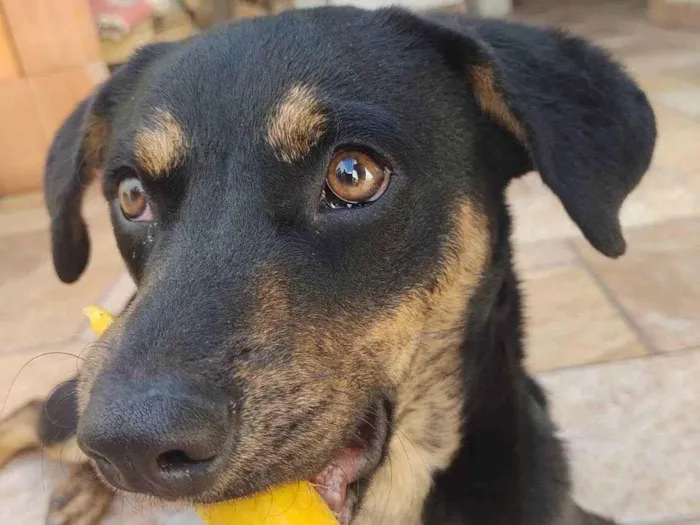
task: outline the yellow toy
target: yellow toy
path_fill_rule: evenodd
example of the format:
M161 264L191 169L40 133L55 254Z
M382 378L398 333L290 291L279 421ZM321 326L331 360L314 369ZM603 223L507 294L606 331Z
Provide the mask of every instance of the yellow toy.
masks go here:
M338 525L332 513L321 497L309 482L303 481L286 485L249 497L196 508L197 512L206 525ZM97 336L101 336L114 321L114 316L106 310L98 306L88 306L83 310L89 320L91 329Z

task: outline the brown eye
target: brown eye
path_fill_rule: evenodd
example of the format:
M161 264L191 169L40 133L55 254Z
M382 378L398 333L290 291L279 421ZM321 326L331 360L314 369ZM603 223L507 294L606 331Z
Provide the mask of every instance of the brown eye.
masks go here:
M344 151L335 155L329 165L327 176L327 186L337 198L349 204L366 204L379 199L388 187L390 178L390 170L382 166L366 154L356 151Z
M149 205L147 201L145 192L141 183L137 178L127 178L120 183L118 191L118 197L121 209L126 218L133 221L147 221L152 219Z

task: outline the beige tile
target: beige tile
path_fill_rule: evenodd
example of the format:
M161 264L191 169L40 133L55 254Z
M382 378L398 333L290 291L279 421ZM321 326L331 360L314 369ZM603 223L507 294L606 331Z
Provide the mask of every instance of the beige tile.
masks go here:
M525 298L527 364L529 369L539 371L590 363L615 360L644 355L645 351L636 336L627 326L584 268L569 265L545 268L524 273L523 287Z
M578 230L574 223L569 219L561 204L553 194L542 182L538 174L532 173L513 181L508 188L508 199L514 219L514 229L513 236L516 241L524 243L578 235Z
M669 160L673 154L667 148L659 152L659 160L645 175L639 185L626 200L621 211L621 222L625 228L648 225L676 218L700 216L700 193L687 183L687 175L672 167L660 165L662 160L667 160L669 164L675 164L677 160ZM537 174L531 174L512 182L508 190L508 198L514 219L514 239L519 243L524 243L569 237L582 238L580 231L566 213L560 201L541 181ZM700 124L696 133L691 136L700 141ZM689 157L696 154L683 150L682 155Z
M700 165L700 149L698 145L700 134L700 122L683 115L674 110L656 106L656 111L658 138L654 156L654 165L667 170L673 170L677 172L682 172Z
M6 197L0 197L0 236L17 234L42 230L47 232L50 226L48 213L45 206L43 192L33 192L28 194ZM84 200L82 212L89 225L99 227L108 224L108 209L98 184L94 184L87 190Z
M687 89L691 89L695 87L693 83L679 76L667 73L661 73L663 74L637 75L635 79L641 88L655 103L657 95Z
M693 218L627 231L628 253L615 262L600 256L581 242L576 243L582 256L623 308L657 349L664 351L672 351L700 345L700 245L700 218Z
M38 350L22 352L0 354L0 417L4 417L20 406L33 399L45 397L51 391L61 382L75 376L81 361L78 356L84 348L84 342L71 342L62 344L48 345Z
M700 193L694 191L687 183L685 175L676 169L655 163L645 175L638 186L628 197L622 207L620 218L623 228L638 227L666 221L673 219L700 216Z
M624 62L629 71L635 74L646 74L657 73L682 68L700 65L700 54L696 50L670 49L662 49L657 51L642 52L624 57Z
M5 285L36 271L39 266L47 264L51 259L49 234L45 231L35 231L26 233L11 235L0 235L0 252L2 256L0 260L0 289Z
M700 420L697 416L700 411L700 351L696 351L553 372L542 375L543 384L549 392L555 418L567 443L573 465L573 477L577 499L584 506L615 517L625 523L646 523L700 514L698 491L700 484Z
M684 89L674 90L663 93L656 96L656 100L677 111L692 118L700 118L700 87L691 87Z
M524 242L517 243L514 247L514 252L515 264L518 271L522 272L526 272L547 267L564 265L575 263L578 257L568 241L554 240L544 240L546 241Z
M0 302L0 333L4 334L0 347L0 353L6 351L66 340L78 334L85 323L82 312L85 305L100 301L124 270L124 266L118 254L113 236L110 230L91 228L92 251L91 260L85 273L76 284L68 285L61 283L56 276L51 261L47 259L31 271L18 275L0 286L0 296L13 299ZM39 235L41 239L34 247L35 252L26 258L38 257L47 252L46 237Z
M31 453L15 460L0 472L0 523L11 525L44 525L51 489L65 479L70 467L43 458L39 453ZM100 525L201 525L200 521L189 511L165 511L151 508L141 500L128 496L114 501L111 513Z

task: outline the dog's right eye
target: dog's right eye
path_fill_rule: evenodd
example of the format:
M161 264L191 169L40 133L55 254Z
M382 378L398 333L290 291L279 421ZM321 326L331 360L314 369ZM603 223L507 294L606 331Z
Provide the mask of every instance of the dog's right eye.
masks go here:
M133 177L124 179L119 185L118 194L119 203L122 212L126 218L132 221L148 221L152 220L152 214L150 206L146 197L145 191L139 179Z
M343 150L335 155L329 164L326 181L325 199L331 208L342 207L352 208L368 205L380 198L388 187L391 176L391 170L384 166L365 153L353 150Z

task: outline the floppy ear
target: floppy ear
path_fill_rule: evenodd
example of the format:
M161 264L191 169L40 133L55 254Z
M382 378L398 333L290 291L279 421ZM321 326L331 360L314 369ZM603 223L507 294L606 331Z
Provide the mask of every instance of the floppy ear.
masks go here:
M90 245L86 224L81 214L81 206L84 192L88 186L99 174L111 133L111 122L116 109L134 90L142 73L146 70L149 64L178 44L162 43L143 48L124 66L114 73L110 79L91 96L82 102L64 122L55 136L49 151L45 168L44 187L45 198L51 221L52 252L55 270L62 281L68 283L76 281L84 271L89 259Z
M51 220L52 251L55 270L62 281L67 283L74 282L83 273L89 258L90 244L86 226L80 212L84 190L92 180L99 163L99 149L106 137L95 136L95 140L88 140L93 133L101 134L94 122L89 122L94 96L82 101L62 125L56 135L49 151L46 164L44 189L45 199ZM95 131L90 130L94 125Z
M440 16L425 20L414 18L412 31L417 31L437 44L450 63L464 71L471 83L477 103L490 118L509 131L527 152L531 165L523 167L523 172L536 169L545 183L558 197L568 213L592 245L607 256L617 257L625 252L625 243L618 218L621 205L649 167L656 136L655 118L647 98L630 77L602 50L580 39L557 32L493 20L474 20Z

